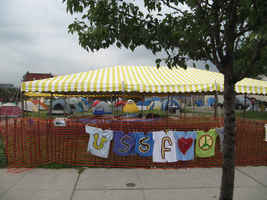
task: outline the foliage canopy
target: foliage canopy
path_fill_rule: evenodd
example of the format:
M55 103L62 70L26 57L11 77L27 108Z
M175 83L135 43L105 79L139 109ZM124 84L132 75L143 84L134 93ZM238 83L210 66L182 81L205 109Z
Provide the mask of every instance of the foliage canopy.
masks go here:
M69 26L69 32L78 34L80 44L84 49L94 51L114 45L120 48L123 47L133 50L139 46L144 46L155 54L161 52L166 52L166 58L156 60L158 66L161 61L165 61L169 67L176 66L186 67L186 61L190 60L197 61L211 61L223 74L225 67L229 64L233 66L233 78L235 82L245 77L254 77L260 74L266 74L267 69L265 56L267 52L267 36L266 32L267 28L267 0L201 0L151 0L137 1L131 0L127 1L123 0L63 0L67 5L67 11L72 14L77 12L79 17Z

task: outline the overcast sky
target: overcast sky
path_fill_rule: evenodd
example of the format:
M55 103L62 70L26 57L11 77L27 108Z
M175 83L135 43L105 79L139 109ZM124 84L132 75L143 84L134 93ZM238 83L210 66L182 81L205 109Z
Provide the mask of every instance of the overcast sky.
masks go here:
M56 75L60 75L86 71L101 67L107 67L117 65L155 65L155 56L144 48L140 48L133 52L124 49L110 48L105 50L101 50L95 53L87 52L80 47L78 43L78 38L74 35L68 34L67 27L73 20L72 16L66 13L66 5L62 3L62 0L1 0L0 13L1 13L0 22L0 67L1 71L0 76L0 83L12 83L18 86L23 76L27 71L32 72L51 73Z

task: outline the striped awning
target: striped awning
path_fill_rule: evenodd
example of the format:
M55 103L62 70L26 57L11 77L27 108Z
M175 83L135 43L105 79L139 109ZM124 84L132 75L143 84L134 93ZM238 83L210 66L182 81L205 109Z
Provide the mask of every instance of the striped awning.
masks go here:
M158 67L140 66L114 66L116 67L105 68L78 73L69 75L59 76L52 78L27 82L23 82L21 87L23 92L40 93L97 93L105 93L122 92L131 93L133 92L140 93L207 93L216 91L223 92L223 82L224 78L222 74L193 68L184 69L179 67L171 69L164 67L156 68ZM245 79L236 84L236 90L238 93L265 94L267 93L267 82L250 79Z

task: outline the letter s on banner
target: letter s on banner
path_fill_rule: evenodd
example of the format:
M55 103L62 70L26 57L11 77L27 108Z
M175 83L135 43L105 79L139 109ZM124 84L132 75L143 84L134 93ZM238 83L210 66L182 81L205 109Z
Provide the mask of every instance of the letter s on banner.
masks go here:
M138 147L139 151L143 153L145 153L149 151L151 147L150 146L148 143L145 142L149 140L149 137L143 137L139 139L139 143L140 143Z

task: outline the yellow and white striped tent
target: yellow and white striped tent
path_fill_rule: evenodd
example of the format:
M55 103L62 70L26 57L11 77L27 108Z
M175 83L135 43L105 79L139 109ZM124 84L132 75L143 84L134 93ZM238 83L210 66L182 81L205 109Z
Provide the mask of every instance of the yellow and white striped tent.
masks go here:
M133 66L114 66L116 67L105 68L78 73L69 75L59 76L52 78L40 80L24 82L22 84L22 92L31 93L38 93L73 94L78 93L82 94L89 93L112 93L116 92L133 93L208 93L216 91L221 92L223 91L223 84L224 78L222 74L193 68L184 69L179 67L171 69L165 67ZM237 83L235 89L237 93L259 94L263 95L267 94L267 82L251 79L244 79Z

